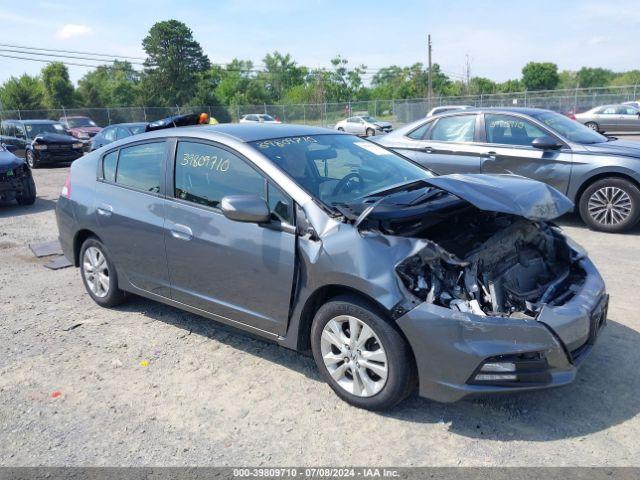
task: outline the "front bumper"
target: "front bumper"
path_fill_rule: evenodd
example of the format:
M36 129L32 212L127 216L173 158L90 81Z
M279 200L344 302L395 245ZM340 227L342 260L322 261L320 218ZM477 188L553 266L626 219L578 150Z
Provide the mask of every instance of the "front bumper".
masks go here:
M84 147L79 149L62 149L58 150L54 149L40 150L33 150L35 158L41 163L52 163L71 162L83 156L85 152L84 153Z
M30 173L22 169L22 167L11 175L8 175L7 172L0 173L0 199L7 200L12 200L16 198L17 194L21 192L25 188L24 179L29 177Z
M536 319L515 319L499 317L486 317L460 312L431 304L423 303L396 320L411 345L417 365L420 395L440 402L453 402L465 397L493 393L503 393L553 387L569 384L575 378L577 369L589 352L600 328L606 320L607 297L603 280L590 260L586 258L579 261L586 274L585 280L574 296L566 304L554 307L545 306ZM539 352L546 361L545 381L536 383L521 383L513 382L508 385L492 385L471 383L474 375L485 361L494 357L512 356Z

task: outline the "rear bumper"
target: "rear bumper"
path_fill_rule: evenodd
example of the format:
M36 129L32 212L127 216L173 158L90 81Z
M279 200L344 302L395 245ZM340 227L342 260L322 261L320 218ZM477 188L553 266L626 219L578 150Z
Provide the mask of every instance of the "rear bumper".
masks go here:
M74 253L75 228L76 222L72 202L62 195L58 200L55 212L59 235L59 240L64 256L73 264L77 266Z
M587 258L582 261L587 277L580 290L567 304L557 307L548 307L548 313L541 312L538 319L513 319L498 317L484 317L455 311L430 304L423 303L396 320L412 347L418 370L420 395L440 402L453 402L466 397L494 393L504 393L553 387L565 385L573 381L578 368L590 351L597 334L606 319L607 297L602 279L593 265ZM474 376L485 361L493 357L514 356L538 352L545 360L544 381L535 383L511 382L507 385L472 384Z

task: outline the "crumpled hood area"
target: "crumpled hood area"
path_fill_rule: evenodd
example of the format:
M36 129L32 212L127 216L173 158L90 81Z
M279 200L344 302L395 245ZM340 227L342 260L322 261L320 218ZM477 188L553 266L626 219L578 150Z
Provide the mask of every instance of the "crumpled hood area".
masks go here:
M22 165L24 161L16 156L9 152L4 151L0 151L0 173L4 173L8 171L8 170L12 170Z
M70 144L75 143L79 140L69 135L66 134L48 133L49 132L37 135L34 139L34 143L47 144Z
M425 180L425 183L446 191L468 202L481 210L517 215L532 220L552 220L572 210L574 205L567 197L553 187L538 181L519 176L507 174L453 174L440 176Z

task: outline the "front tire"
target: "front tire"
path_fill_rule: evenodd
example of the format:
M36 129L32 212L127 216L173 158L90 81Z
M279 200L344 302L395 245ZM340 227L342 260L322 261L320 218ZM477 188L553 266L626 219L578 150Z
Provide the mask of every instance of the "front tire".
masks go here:
M338 131L343 132L345 131L343 127L338 127L337 129Z
M25 206L34 204L36 199L36 188L35 183L33 177L30 175L22 180L22 189L21 193L17 197L17 201L19 205L23 205Z
M374 136L375 136L375 130L370 128L366 129L366 133L365 131L367 137Z
M39 168L40 165L38 160L37 160L33 151L31 150L27 150L26 153L26 160L28 164L31 169Z
M611 233L617 233L625 231L636 225L640 217L640 190L631 182L621 178L610 177L596 181L585 190L580 198L579 207L580 214L583 220L591 229Z
M392 407L404 399L412 391L414 375L413 361L409 346L397 330L378 313L374 307L354 296L340 296L322 306L315 315L311 330L311 343L314 359L323 378L340 398L357 407L372 410L384 410Z
M113 307L123 302L126 297L126 293L119 289L116 269L110 258L103 244L95 237L89 237L82 245L80 253L80 269L83 282L88 293L97 304L103 307Z

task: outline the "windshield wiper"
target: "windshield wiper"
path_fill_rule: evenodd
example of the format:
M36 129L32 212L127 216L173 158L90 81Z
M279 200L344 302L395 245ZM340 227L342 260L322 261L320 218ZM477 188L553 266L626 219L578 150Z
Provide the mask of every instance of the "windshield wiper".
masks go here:
M409 182L397 184L390 187L386 187L380 190L365 195L360 198L367 198L376 197L380 195L384 197L397 192L407 190L414 185L418 185L425 182L422 178L418 180L413 180Z

